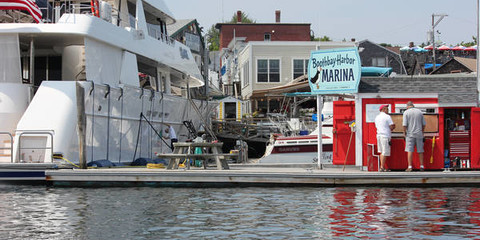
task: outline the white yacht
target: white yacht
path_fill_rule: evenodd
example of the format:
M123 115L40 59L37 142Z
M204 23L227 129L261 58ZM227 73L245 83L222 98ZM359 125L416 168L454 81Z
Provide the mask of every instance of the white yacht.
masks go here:
M182 124L186 119L199 128L202 115L207 114L212 106L203 101L188 99L188 89L203 86L203 79L188 47L170 38L166 31L166 25L174 23L175 19L162 0L155 0L57 1L47 0L41 8L43 15L38 23L26 11L0 10L0 124L0 179L44 179L43 170L65 160L77 164L81 156L85 156L87 162L106 159L112 162L127 162L139 158L153 158L156 153L171 151L158 135L167 124L173 126L180 140L188 133L187 128ZM183 97L172 94L172 88L182 89Z

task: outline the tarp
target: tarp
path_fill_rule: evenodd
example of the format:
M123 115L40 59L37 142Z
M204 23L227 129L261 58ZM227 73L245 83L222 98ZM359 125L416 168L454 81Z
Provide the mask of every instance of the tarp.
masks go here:
M417 47L419 48L414 48L413 51L419 53L424 52L428 52L428 50L423 48Z
M434 67L433 66L433 64L431 63L425 63L424 68L427 69ZM436 64L436 66L437 68L441 66L443 64Z
M433 50L433 45L429 45L425 47L424 48L424 49L429 50Z
M466 48L466 47L460 45L458 46L457 46L451 49L456 51L463 50Z
M443 45L438 48L436 49L438 50L442 50L440 51L445 50L450 50L451 48L445 45Z
M463 50L465 51L476 51L477 50L477 46L476 45L474 46L468 47Z

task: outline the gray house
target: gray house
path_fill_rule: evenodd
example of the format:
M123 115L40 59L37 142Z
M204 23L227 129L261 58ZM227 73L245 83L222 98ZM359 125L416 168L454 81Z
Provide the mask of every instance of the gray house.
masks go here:
M400 54L397 53L389 49L368 40L364 40L359 42L358 48L360 57L362 62L362 66L367 67L388 67L392 68L393 72L400 74L407 74L405 67L401 58Z

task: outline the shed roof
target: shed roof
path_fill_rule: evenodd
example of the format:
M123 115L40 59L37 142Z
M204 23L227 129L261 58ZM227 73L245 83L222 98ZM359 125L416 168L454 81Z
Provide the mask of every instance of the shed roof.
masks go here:
M458 57L454 57L455 60L462 64L473 72L476 72L477 70L477 66L476 59L468 58Z
M441 70L452 63L453 62L457 62L464 66L465 67L472 72L476 72L477 70L477 66L476 59L459 57L454 57L432 72L429 74L441 73Z
M469 74L443 74L441 75L403 76L399 76L391 78L373 77L362 77L359 86L359 93L407 93L411 94L436 93L438 94L438 101L439 105L444 107L467 106L476 106L478 101L477 80L475 75Z

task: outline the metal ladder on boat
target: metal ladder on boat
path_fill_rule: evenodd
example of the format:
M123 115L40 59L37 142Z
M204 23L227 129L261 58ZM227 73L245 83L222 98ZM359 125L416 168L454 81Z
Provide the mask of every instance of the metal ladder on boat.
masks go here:
M191 120L185 120L187 121L183 121L183 124L187 129L189 133L188 136L189 139L193 139L197 137L198 135L198 134Z

